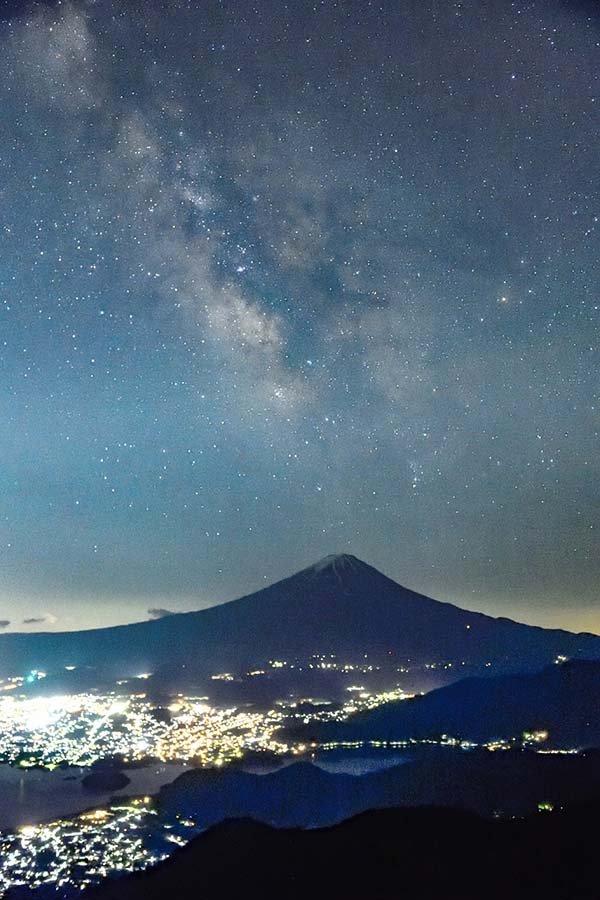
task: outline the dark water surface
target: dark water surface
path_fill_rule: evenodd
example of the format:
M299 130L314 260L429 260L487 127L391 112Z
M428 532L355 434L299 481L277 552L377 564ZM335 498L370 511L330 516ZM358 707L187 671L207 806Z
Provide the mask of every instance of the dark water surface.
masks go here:
M0 765L0 830L7 831L23 826L70 816L90 808L105 805L113 796L132 796L156 793L161 786L172 781L190 766L179 763L161 763L126 771L131 782L121 790L102 792L85 790L80 781L90 770L77 768L55 770L35 769L26 770L8 765Z

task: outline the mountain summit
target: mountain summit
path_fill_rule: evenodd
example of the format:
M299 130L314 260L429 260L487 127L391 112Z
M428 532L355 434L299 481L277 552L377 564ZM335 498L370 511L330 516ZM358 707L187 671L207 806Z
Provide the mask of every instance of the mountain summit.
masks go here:
M119 676L157 670L166 666L182 666L208 675L225 671L244 672L269 665L269 660L308 662L314 655L333 655L340 663L355 664L366 659L374 668L382 664L444 670L446 680L480 669L485 674L540 669L559 656L600 659L600 636L539 628L460 609L452 604L436 601L404 587L350 554L336 554L260 591L219 606L132 625L80 632L49 634L0 634L0 674L15 675L33 668L54 672L66 666L101 668Z
M349 554L332 554L322 558L304 571L308 573L318 574L328 569L332 570L338 574L350 574L357 572L362 568L369 569L369 566L353 555Z

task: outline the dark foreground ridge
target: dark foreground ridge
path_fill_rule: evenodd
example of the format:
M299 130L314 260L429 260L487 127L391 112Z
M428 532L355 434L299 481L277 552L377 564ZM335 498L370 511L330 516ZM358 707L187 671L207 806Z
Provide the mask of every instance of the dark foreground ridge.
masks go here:
M76 666L72 678L92 677L97 684L99 671L118 678L143 672L164 673L167 683L175 671L207 675L228 670L244 672L271 659L309 659L314 653L335 654L343 662L355 662L366 654L374 659L421 665L434 661L452 663L444 677L453 681L465 674L464 664L489 674L511 671L536 671L560 656L600 659L600 636L539 628L468 611L429 598L401 586L372 567L350 555L334 555L271 586L240 599L197 612L167 616L159 620L118 627L79 632L0 635L0 675L9 675L35 668L52 674Z
M332 828L314 831L278 830L246 820L229 821L199 837L157 868L112 882L83 894L84 900L163 900L168 897L180 900L240 900L308 900L394 900L399 897L414 900L498 900L542 897L546 900L593 900L598 898L597 867L597 810L583 807L566 812L539 813L525 820L495 821L451 810L423 808L419 809L377 811L366 813Z

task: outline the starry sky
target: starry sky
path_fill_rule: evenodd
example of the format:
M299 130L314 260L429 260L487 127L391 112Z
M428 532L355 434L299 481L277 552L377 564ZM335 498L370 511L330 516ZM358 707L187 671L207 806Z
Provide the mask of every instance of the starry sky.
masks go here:
M565 0L321 0L76 0L30 4L4 0L0 21L0 623L5 630L70 629L132 621L221 602L263 586L333 552L352 552L409 587L475 609L536 623L600 631L600 458L598 442L600 15L598 4Z

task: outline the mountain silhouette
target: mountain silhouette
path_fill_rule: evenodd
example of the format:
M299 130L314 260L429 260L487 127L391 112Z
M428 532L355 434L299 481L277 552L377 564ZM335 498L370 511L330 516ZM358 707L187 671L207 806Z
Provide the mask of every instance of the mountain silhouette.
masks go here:
M487 750L462 751L445 748L408 751L404 763L358 775L327 771L318 764L303 761L263 774L230 768L215 770L190 770L159 790L158 802L159 813L169 818L178 815L190 817L201 830L232 818L248 818L278 827L298 827L309 828L329 826L366 810L376 808L425 805L449 806L483 814L525 815L535 811L540 801L549 800L557 807L566 803L600 801L600 751L592 750L576 755L540 754L530 750L516 750L492 753Z
M545 746L565 748L582 748L600 746L600 662L574 660L558 665L553 665L537 673L484 678L469 678L435 690L415 699L388 703L366 713L351 717L347 722L316 724L308 729L311 739L322 741L355 741L420 739L448 735L477 742L488 742L500 739L520 738L524 732L546 731Z
M34 667L54 674L66 666L91 667L116 676L164 670L167 679L177 669L207 675L230 670L242 672L271 660L306 660L314 654L335 654L341 662L355 663L363 659L416 666L446 663L446 679L459 678L461 665L499 672L540 669L560 654L570 657L600 658L600 636L540 628L464 610L449 603L437 601L405 588L352 555L332 555L288 578L243 598L196 612L176 614L137 624L76 632L0 635L0 675L23 673Z
M543 897L549 900L595 900L598 896L596 834L597 808L585 807L560 812L536 814L524 820L496 821L454 810L430 808L369 811L332 828L313 830L277 830L249 820L231 820L208 831L148 871L105 882L99 887L82 893L83 900L160 900L168 896L183 900L228 900L241 897L259 900L307 900L389 900L395 898L466 900Z

